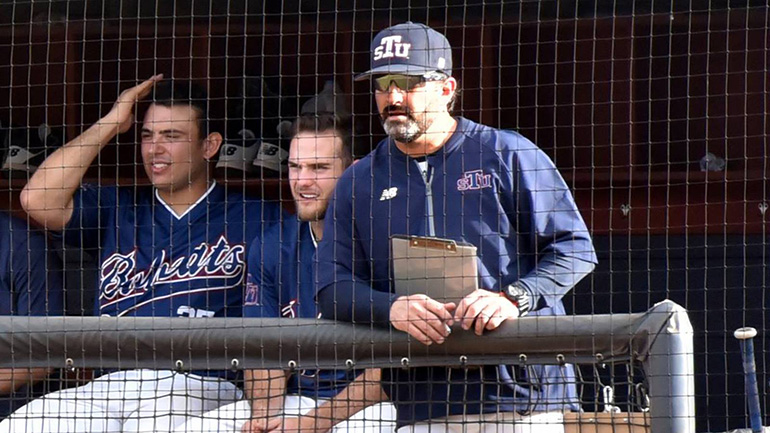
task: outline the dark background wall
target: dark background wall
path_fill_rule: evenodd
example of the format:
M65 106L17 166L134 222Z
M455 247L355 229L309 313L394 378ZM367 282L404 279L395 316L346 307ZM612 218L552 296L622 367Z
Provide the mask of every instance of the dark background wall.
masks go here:
M744 385L739 347L731 333L741 326L753 326L760 331L755 343L759 387L763 405L763 413L767 413L768 371L770 356L768 327L770 301L766 292L769 270L770 247L765 236L691 236L596 236L595 241L600 263L590 280L582 282L566 300L575 314L599 314L643 311L649 306L664 299L670 299L686 307L695 331L696 410L698 431L718 431L747 426Z

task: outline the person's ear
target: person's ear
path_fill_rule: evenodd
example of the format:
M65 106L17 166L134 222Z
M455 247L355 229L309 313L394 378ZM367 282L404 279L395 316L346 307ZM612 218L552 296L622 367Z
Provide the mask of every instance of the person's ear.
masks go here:
M457 89L458 84L457 80L453 77L449 77L443 81L442 86L442 96L450 98L453 96Z
M206 160L210 160L216 156L223 142L223 138L221 134L217 132L212 132L205 138L203 142L204 152L204 157Z

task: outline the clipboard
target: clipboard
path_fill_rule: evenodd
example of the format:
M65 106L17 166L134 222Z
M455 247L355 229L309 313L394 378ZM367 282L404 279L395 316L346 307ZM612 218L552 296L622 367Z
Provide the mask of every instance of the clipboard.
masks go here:
M400 295L424 294L440 302L458 302L472 292L478 289L478 273L477 248L471 244L459 243L453 240L429 237L393 235L391 239L391 259L393 268L394 292Z

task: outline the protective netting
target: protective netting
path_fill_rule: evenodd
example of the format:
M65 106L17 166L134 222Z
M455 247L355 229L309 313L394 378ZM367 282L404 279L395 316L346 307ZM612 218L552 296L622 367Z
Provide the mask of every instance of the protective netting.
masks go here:
M412 376L413 386L435 386L430 376L420 375L419 369L453 367L458 377L452 377L444 386L471 388L478 385L512 387L518 394L519 415L544 413L537 398L545 365L558 366L559 373L550 377L547 387L575 386L577 394L565 392L561 400L551 399L548 406L578 405L586 413L559 414L558 422L576 428L594 423L691 432L694 426L694 381L692 357L692 329L686 314L679 306L667 301L642 314L525 318L505 324L495 333L480 337L461 330L444 344L426 347L403 334L361 326L297 318L293 324L279 319L216 319L198 320L171 318L55 318L21 321L10 318L0 321L0 349L12 355L1 366L25 364L31 367L64 365L65 370L94 366L104 369L95 381L83 387L61 391L29 405L13 415L4 427L10 431L68 431L88 423L124 425L109 416L137 405L129 423L163 423L179 426L182 421L171 421L154 407L142 409L139 395L176 391L184 401L188 393L204 404L174 402L174 393L154 405L169 407L178 418L195 424L202 419L207 430L219 425L223 431L232 431L232 422L249 420L243 408L231 407L211 414L206 411L235 400L239 392L232 384L207 376L201 371L212 369L278 371L308 379L317 376L318 369L338 369L338 374L360 374L360 386L389 389L400 374ZM537 418L513 418L498 414L498 421L510 427L538 422ZM379 402L379 392L367 392L342 402L349 405L359 401ZM245 388L256 382L270 391L268 374L246 376ZM473 422L450 417L441 423ZM373 408L391 413L393 407L379 405ZM382 415L382 422L393 423L394 417ZM482 403L468 399L462 403L469 406ZM47 347L46 356L40 356L39 347ZM276 397L268 391L263 399ZM102 409L89 413L92 405Z
M271 232L270 224L291 220L301 207L291 187L291 170L308 169L289 154L297 116L334 114L334 135L347 131L353 156L363 159L386 137L376 80L353 81L373 63L371 42L381 29L408 21L430 25L449 40L458 92L453 114L495 128L515 131L546 153L561 179L587 229L577 226L567 238L590 239L591 248L573 248L574 256L588 257L595 251L597 266L586 276L575 268L565 271L567 290L532 300L534 310L563 303L566 314L581 316L640 312L667 298L686 308L694 327L695 410L697 431L723 431L750 425L739 347L731 332L744 325L758 328L756 354L761 413L766 412L767 366L767 165L770 11L763 1L437 1L209 1L169 2L144 0L12 1L0 3L0 140L2 147L0 246L0 314L14 317L10 330L60 316L228 317L240 321L243 304L261 305L265 282L249 282L247 273L262 277L283 268L275 287L314 287L340 258L339 245L323 254L320 273L304 250L296 250L296 260L274 260L283 244L314 245L303 225ZM479 264L480 285L508 286L508 277L543 258L518 245L501 254L497 247L529 229L518 224L524 213L502 213L484 223L484 233L476 238L451 222L489 214L482 201L456 199L455 189L467 194L494 185L503 210L509 190L499 185L496 173L511 173L507 161L475 171L476 150L465 155L458 173L443 167L414 172L409 182L434 179L430 210L410 191L408 208L395 206L408 192L397 182L406 171L374 163L345 190L358 221L365 215L367 230L349 223L338 210L328 212L361 248L352 255L374 266L354 279L387 280L374 269L386 259L367 250L388 251L378 234L430 235L469 242L486 261ZM155 89L133 108L136 123L125 120L121 133L91 127L112 114L120 93L158 74L188 90L169 89L171 99L205 100L205 110L189 101L190 113L206 113L196 127L220 133L223 140L213 154L183 154L176 160L136 144L180 138L143 126L162 121L147 114L165 97ZM34 357L14 355L10 370L0 370L5 415L27 401L94 376L80 369L138 369L135 347L118 366L112 348L104 350L104 364L82 365L78 356L52 352L69 334L44 339L54 329L42 326ZM591 413L603 410L604 385L610 386L623 411L641 411L643 382L632 362L614 367L585 361L576 374L578 406ZM184 164L209 159L204 178L217 184L182 204L152 190L174 161ZM63 160L39 171L44 160L83 133L82 149L99 144L91 159ZM363 318L355 306L383 304L383 299L355 298L349 317L336 309L334 318L368 328L382 327L375 311ZM259 315L315 317L319 311L302 310L297 295L279 295L277 311ZM192 169L171 179L194 190L199 170ZM252 239L272 239L255 252L257 266L247 267ZM61 215L49 211L74 208L63 236ZM149 344L141 353L166 358L164 351ZM311 186L304 193L313 200L326 186ZM547 235L537 241L549 245L565 239ZM339 299L326 300L320 310L342 305ZM318 120L304 131L330 129ZM399 52L394 39L380 54ZM394 233L402 221L415 233ZM188 85L188 79L206 91L199 95ZM375 182L384 171L392 185ZM335 290L347 296L334 273ZM66 358L72 358L76 371L67 371ZM415 83L389 80L399 88ZM72 204L55 198L76 195ZM77 171L54 172L56 166Z

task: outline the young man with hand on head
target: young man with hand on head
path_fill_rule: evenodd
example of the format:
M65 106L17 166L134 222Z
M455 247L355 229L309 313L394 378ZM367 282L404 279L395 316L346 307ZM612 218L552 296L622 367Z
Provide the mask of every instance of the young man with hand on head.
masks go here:
M427 345L444 343L455 323L479 335L524 315L564 315L561 297L594 268L596 259L591 239L568 188L548 156L519 133L491 128L451 114L459 84L452 74L452 50L445 36L424 25L408 22L385 29L376 35L371 46L371 69L356 79L372 79L377 107L387 138L371 153L346 172L338 182L319 248L318 303L325 318L392 327ZM573 366L529 366L525 369L502 365L463 369L436 367L382 370L382 385L397 408L399 431L429 432L562 432L562 411L578 408ZM430 298L425 295L396 296L392 289L390 243L393 235L438 237L468 243L478 247L479 287L456 304Z
M352 163L350 119L322 113L304 115L295 121L288 161L290 186L297 215L285 214L280 225L265 231L262 242L255 242L249 253L249 273L244 302L244 315L250 317L318 318L319 312L314 297L318 261L316 255L317 244L324 236L324 220L328 203L338 179ZM395 428L395 410L391 403L379 403L385 399L379 380L380 370L353 371L341 370L303 370L287 375L283 371L263 370L247 371L245 375L246 400L220 408L179 428L177 433L239 432L250 433L273 431L304 432L392 432Z
M20 198L30 216L51 230L62 231L66 244L99 249L100 280L95 314L108 316L205 317L241 316L248 246L264 226L280 218L280 207L256 200L247 200L242 194L229 192L210 177L210 161L217 155L223 136L209 128L207 95L203 89L188 81L160 82L162 76L155 76L122 93L108 114L82 134L49 156L31 178ZM184 422L190 414L202 413L238 399L241 393L232 381L238 377L229 371L180 372L168 370L122 370L105 374L83 386L53 393L25 405L0 424L0 433L36 432L168 432ZM152 187L80 185L87 168L112 138L132 127L134 104L152 93L141 129L141 156Z

